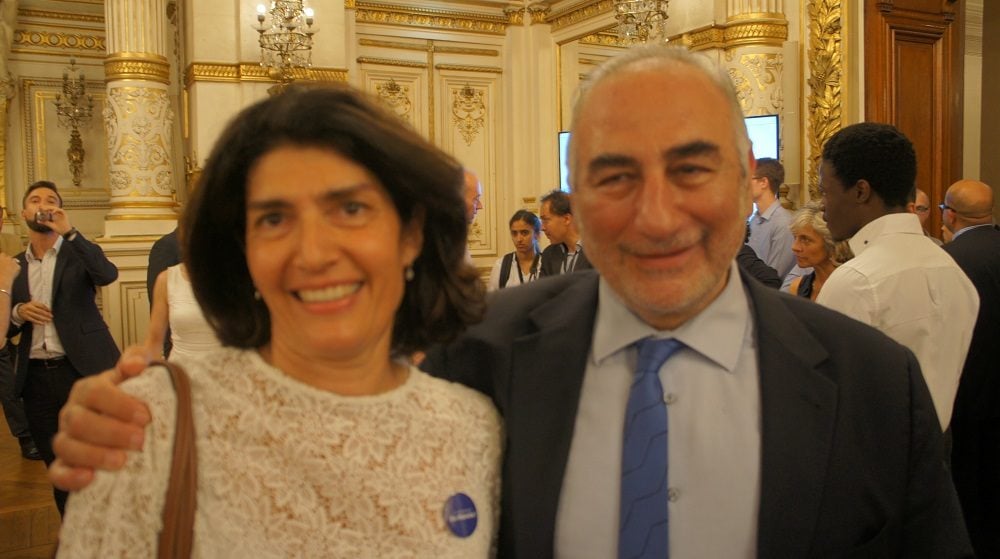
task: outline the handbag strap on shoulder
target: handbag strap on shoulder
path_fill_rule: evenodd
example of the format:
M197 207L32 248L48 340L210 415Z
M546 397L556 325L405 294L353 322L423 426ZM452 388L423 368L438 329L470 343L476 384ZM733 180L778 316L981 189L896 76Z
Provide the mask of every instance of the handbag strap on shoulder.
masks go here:
M152 364L168 368L176 392L177 402L176 423L170 476L163 510L162 529L159 535L158 557L162 559L190 558L193 546L194 519L197 506L197 468L194 421L192 413L190 380L183 368L176 364L165 361L157 361Z

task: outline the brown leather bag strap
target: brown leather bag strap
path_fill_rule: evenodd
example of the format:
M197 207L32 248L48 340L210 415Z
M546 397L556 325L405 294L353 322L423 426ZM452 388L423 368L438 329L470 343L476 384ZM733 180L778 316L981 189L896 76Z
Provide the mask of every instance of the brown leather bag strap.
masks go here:
M195 433L191 404L191 391L189 378L184 370L179 365L164 361L158 361L152 364L166 367L170 373L177 397L177 416L171 468L165 503L163 509L162 529L159 535L158 557L162 559L187 559L191 556L193 545L194 519L197 506L197 471Z

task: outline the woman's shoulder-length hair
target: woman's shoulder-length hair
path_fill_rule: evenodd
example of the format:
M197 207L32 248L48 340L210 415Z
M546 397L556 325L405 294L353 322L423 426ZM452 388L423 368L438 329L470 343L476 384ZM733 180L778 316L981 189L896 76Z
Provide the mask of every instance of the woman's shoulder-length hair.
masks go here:
M196 299L223 344L243 348L257 348L270 341L270 318L265 304L256 298L245 255L247 178L256 161L274 148L290 145L327 148L371 171L386 190L403 225L422 219L424 240L420 254L413 264L414 276L406 285L402 302L396 313L392 337L392 355L407 355L435 343L449 341L484 313L483 287L474 268L465 260L467 228L462 193L463 168L451 157L434 146L368 95L347 86L291 86L279 95L255 103L238 114L224 130L207 161L182 222L185 232L184 253Z

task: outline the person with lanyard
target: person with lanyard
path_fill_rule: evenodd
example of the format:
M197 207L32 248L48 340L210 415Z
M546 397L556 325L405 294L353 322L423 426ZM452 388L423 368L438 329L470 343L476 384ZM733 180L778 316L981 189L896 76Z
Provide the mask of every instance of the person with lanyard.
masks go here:
M541 229L541 223L537 215L527 210L522 209L514 213L509 222L511 238L516 250L497 259L491 271L487 286L488 291L494 291L509 286L521 285L533 281L538 278L541 259L541 253L538 246L538 242ZM513 265L516 257L517 266Z
M554 190L541 198L541 207L540 216L543 230L551 244L542 252L540 276L553 276L593 268L583 251L580 234L571 207L569 194L558 190Z

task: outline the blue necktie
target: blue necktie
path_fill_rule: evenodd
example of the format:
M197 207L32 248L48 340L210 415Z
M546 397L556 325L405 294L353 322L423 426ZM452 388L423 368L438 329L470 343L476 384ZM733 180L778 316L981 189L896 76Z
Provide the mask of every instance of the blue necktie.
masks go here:
M667 415L663 391L658 372L663 363L684 344L674 339L660 339L646 338L636 343L639 355L636 373L630 391L626 412L623 445L620 512L619 559L651 558L666 559L669 553L668 539L667 450Z

